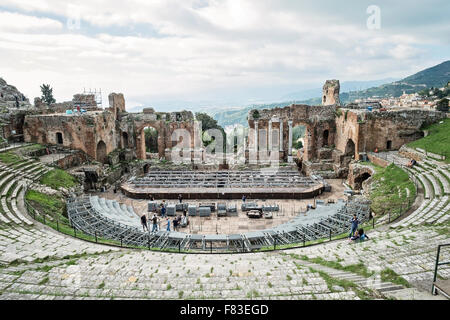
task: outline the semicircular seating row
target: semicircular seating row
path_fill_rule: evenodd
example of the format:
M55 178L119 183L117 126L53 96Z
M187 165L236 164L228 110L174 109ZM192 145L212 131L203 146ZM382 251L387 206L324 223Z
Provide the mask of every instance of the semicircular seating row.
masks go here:
M151 171L143 177L134 177L129 180L130 184L138 188L187 188L191 187L200 188L235 188L258 187L311 187L321 182L319 178L315 177L308 177L300 175L298 171L292 170L288 171L284 170L270 172L250 171L229 171L225 172L217 171L191 171L185 170L181 171L174 170L170 171Z
M18 197L25 189L26 184L37 180L50 169L38 161L30 159L25 159L13 163L7 164L0 163L0 222L1 222L7 225L15 224L20 225L33 225L33 223L18 207Z
M178 232L159 231L154 233L143 231L139 218L130 206L122 205L113 200L102 199L97 196L70 198L67 204L69 218L73 226L87 234L96 235L118 241L127 244L141 247L174 248L186 250L210 250L214 242L214 249L222 249L234 251L249 251L253 249L276 244L285 244L298 243L320 239L349 231L350 221L353 214L357 214L360 220L364 222L369 219L370 211L370 204L366 201L360 202L354 201L350 202L340 201L334 204L320 205L310 215L300 214L292 220L272 228L259 231L228 235L203 235Z
M132 207L124 204L120 205L117 201L98 197L99 196L90 196L90 202L93 208L100 214L104 215L105 217L131 227L141 227L140 219Z
M440 224L450 220L450 165L427 158L412 168L407 167L409 160L401 156L397 153L392 152L388 154L387 160L396 164L406 171L411 178L423 189L424 199L420 206L405 218L395 222L390 226L395 228L400 227L416 226L422 224Z

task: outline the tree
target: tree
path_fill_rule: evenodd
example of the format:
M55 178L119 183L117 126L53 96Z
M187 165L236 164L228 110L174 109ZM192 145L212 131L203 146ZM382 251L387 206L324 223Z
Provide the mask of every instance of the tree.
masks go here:
M303 144L301 140L297 140L299 141L295 141L293 144L293 148L297 150L301 149L302 147L303 149Z
M158 153L158 134L157 130L151 127L148 127L144 129L145 139L146 152L154 153Z
M195 115L197 121L201 121L202 123L202 131L204 132L210 129L217 129L221 131L223 136L223 142L224 144L223 147L225 151L226 143L226 134L223 128L219 125L218 126L217 120L213 119L212 117L205 113L198 112ZM204 133L202 137L203 142L204 146L207 146L213 142L214 142L215 138L211 138L208 134Z
M41 100L47 104L48 105L55 103L56 101L53 96L53 90L50 86L49 84L44 84L40 86L42 94Z
M301 138L305 136L306 128L305 126L300 125L293 128L293 141L296 141Z

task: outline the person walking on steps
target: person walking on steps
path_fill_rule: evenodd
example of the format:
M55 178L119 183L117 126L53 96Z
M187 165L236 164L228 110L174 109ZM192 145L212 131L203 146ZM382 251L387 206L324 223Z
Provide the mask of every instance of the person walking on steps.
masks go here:
M170 220L171 219L167 218L167 227L166 231L170 232L171 231L170 228Z
M143 231L147 230L148 232L147 219L145 212L141 217L141 223L143 227Z
M350 239L354 235L357 230L359 222L358 218L357 218L356 214L354 214L352 219L351 220L351 230L349 236Z
M157 232L158 227L157 222L158 222L158 218L157 218L156 214L153 214L152 221L152 232Z

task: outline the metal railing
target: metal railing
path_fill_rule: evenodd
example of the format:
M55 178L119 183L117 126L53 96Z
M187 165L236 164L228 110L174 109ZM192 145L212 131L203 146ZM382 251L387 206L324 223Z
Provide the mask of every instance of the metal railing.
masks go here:
M413 183L415 188L415 192L416 198L418 194L419 183L416 177L406 170L404 164L399 161L394 157L388 158L387 153L370 153L374 156L393 164L401 169L408 174L409 178ZM415 200L408 197L407 201L400 203L396 209L399 209L398 212L394 212L390 209L387 214L388 216L388 223L394 222L401 217L407 212L409 211L411 207ZM373 226L375 228L375 222Z
M438 245L437 255L435 265L433 280L432 289L432 293L433 295L437 295L436 285L436 282L438 274L438 270L439 266L446 265L450 265L450 261L439 262L440 258L441 248L448 247L450 247L450 243L446 244ZM450 292L446 292L447 295L450 295Z

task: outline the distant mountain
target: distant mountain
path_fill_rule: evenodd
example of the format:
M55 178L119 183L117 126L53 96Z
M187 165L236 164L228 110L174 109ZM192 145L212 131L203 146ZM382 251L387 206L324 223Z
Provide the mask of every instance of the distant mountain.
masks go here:
M445 86L450 79L450 60L424 70L398 81L360 91L353 91L341 94L341 102L345 103L350 102L356 99L364 99L370 97L398 97L404 93L416 93L426 88L437 87L439 88Z
M384 80L373 81L359 82L343 82L341 85L341 93L340 95L341 103L345 104L353 101L356 99L365 99L371 97L398 97L404 93L416 93L426 88L437 87L439 88L445 86L450 80L450 60L424 70L398 81L380 85ZM321 104L321 89L312 89L286 95L281 99L279 103L261 104L250 105L241 109L236 109L224 111L219 109L208 111L218 122L222 126L237 124L247 125L247 115L249 110L254 109L267 109L286 106L295 103L300 104L317 105ZM385 79L385 83L393 79ZM362 90L356 90L364 87L366 87Z
M353 91L359 91L384 84L396 81L399 79L389 78L385 78L387 79L383 79L371 81L348 81L340 83L341 89L341 93ZM280 101L285 101L304 100L322 96L322 88L314 88L316 89L304 90L288 94L281 97Z
M431 87L440 88L446 85L449 80L450 82L450 60L433 67L424 70L406 78L400 81L401 82L413 85L425 85L429 88Z
M223 127L236 124L240 124L246 127L248 124L247 119L248 111L255 109L270 109L278 107L284 107L293 103L300 104L316 105L321 104L321 98L311 98L313 99L304 100L286 101L277 103L263 104L256 104L250 105L246 107L224 111L219 109L215 110L209 110L208 113L216 120L217 120L219 125Z

